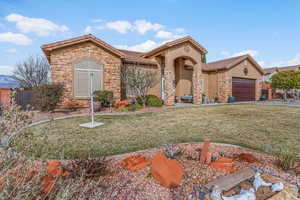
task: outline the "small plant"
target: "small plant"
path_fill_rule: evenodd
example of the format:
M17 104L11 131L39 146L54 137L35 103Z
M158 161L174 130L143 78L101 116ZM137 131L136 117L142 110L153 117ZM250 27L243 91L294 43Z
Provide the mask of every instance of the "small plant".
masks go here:
M113 97L113 93L112 91L104 90L98 90L100 91L95 91L94 94L95 98L93 99L96 101L101 102L102 106L105 107L109 107L112 101Z
M37 108L42 111L54 111L54 110L60 102L63 95L63 91L64 89L63 85L57 84L52 84L50 85L44 85L36 87L33 89L34 103Z
M72 101L68 101L65 105L64 103L63 108L67 109L73 112L73 111L77 111L78 109L83 107L83 105L74 100L70 100Z
M99 158L95 159L94 158L82 159L78 159L71 161L71 163L66 167L64 168L68 171L71 172L71 177L81 176L84 175L86 179L87 178L90 178L103 175L106 173L107 164L106 163L106 159L105 157L100 159Z
M300 168L300 157L296 154L285 151L281 151L277 154L278 156L278 165L284 170L296 170L299 166Z
M163 100L162 100L158 97L154 95L147 95L146 98L146 105L152 107L159 107L163 106L164 103ZM137 99L137 103L141 105L143 104L142 100L139 96Z
M166 155L169 159L175 159L176 157L181 155L182 153L182 149L179 149L181 148L174 146L176 145L166 145L166 148L165 146L164 151Z
M1 118L0 123L0 137L9 135L18 130L29 125L32 121L32 111L28 109L24 111L21 108L21 107L16 104L15 97L15 92L13 92L12 97L12 102L10 106L6 109L3 109Z

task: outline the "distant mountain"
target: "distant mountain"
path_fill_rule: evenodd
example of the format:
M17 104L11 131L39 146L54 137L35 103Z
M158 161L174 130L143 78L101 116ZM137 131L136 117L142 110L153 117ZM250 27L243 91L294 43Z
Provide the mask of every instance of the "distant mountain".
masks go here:
M0 88L14 88L18 87L18 85L15 81L15 80L12 79L11 76L5 75L0 75Z

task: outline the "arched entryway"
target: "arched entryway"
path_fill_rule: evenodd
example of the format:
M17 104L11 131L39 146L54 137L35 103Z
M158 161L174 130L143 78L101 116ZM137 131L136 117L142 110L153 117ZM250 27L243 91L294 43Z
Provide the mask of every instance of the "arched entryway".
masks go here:
M186 103L192 103L193 101L193 92L194 94L193 85L193 81L194 65L197 63L192 58L186 57L179 57L175 59L174 58L174 63L175 81L174 85L175 89L175 102Z

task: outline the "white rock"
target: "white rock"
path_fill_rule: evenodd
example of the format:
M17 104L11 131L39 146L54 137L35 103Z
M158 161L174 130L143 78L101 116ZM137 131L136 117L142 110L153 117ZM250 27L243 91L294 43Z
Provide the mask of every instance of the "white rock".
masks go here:
M254 180L253 185L255 189L256 192L260 186L271 186L272 184L273 183L268 183L264 181L261 177L259 172L258 171L255 175L255 179Z
M271 188L272 192L278 192L283 190L284 188L284 187L283 183L279 182L281 183L274 183Z

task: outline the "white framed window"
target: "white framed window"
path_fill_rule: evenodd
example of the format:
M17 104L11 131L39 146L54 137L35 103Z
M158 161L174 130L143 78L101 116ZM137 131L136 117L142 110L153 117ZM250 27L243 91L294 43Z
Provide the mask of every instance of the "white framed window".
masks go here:
M74 97L77 98L90 98L90 94L91 86L90 82L91 75L89 74L93 73L93 89L94 91L99 90L103 90L104 86L103 85L103 65L97 63L93 60L89 59L84 59L74 64Z

